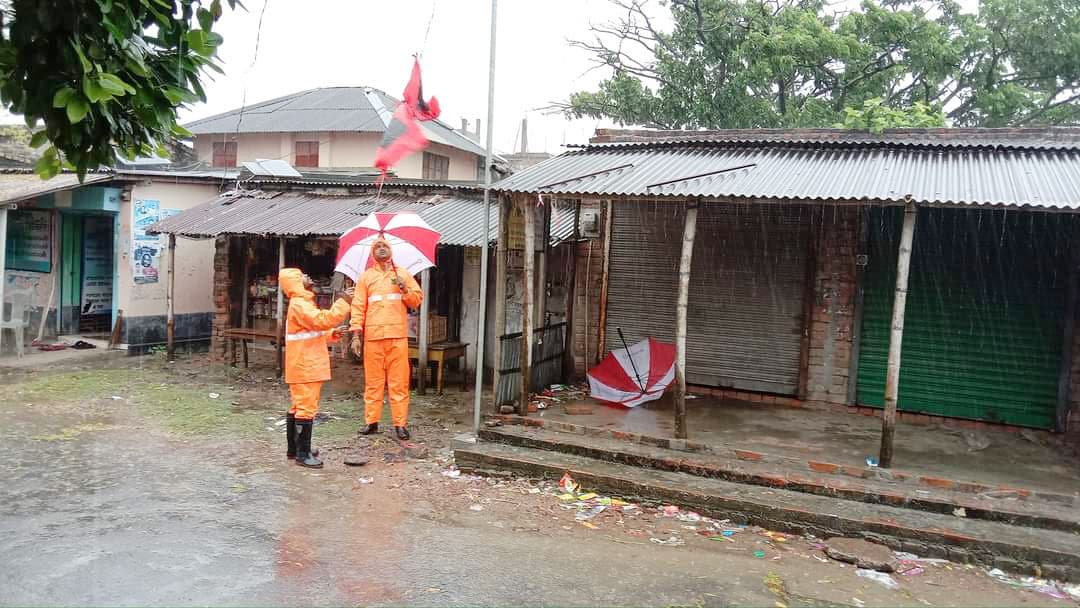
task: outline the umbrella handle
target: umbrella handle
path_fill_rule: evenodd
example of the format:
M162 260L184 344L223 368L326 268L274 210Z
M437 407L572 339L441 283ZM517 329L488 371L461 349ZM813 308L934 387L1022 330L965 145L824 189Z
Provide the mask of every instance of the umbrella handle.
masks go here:
M644 384L634 362L631 354L625 340L621 327L617 327L617 331L624 348L626 351L639 386L643 395L646 391L645 390Z

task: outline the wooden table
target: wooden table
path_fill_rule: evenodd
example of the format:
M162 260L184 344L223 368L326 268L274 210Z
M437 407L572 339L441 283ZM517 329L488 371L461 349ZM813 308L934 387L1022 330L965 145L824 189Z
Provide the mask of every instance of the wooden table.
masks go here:
M444 370L446 362L458 358L462 359L462 391L468 391L468 376L465 359L468 344L457 342L443 342L428 345L428 364L435 363L437 366L436 386L437 394L442 394L444 386ZM409 350L410 361L419 359L419 348L417 344L410 341ZM427 370L417 370L421 373L426 373Z
M238 341L242 344L242 352L244 367L248 368L248 350L247 345L249 341L264 341L276 344L279 340L276 330L244 328L229 328L224 331L223 336L227 341L230 363L234 368L237 364L235 343Z

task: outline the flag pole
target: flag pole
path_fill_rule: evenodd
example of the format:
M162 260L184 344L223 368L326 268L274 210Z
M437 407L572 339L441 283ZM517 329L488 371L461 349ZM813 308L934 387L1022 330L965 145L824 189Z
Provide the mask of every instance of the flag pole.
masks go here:
M479 438L483 392L483 375L485 356L487 285L490 230L490 197L493 150L494 93L496 50L497 0L492 0L491 4L487 123L485 167L484 174L482 243L477 343L476 354L476 373L474 403L474 436Z

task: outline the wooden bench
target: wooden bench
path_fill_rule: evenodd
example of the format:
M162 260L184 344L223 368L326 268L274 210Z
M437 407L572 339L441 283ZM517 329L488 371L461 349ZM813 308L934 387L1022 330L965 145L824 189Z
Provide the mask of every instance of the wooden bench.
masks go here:
M237 363L236 350L235 344L238 340L242 346L242 354L244 367L247 368L249 363L249 358L247 345L249 341L263 341L275 344L280 340L275 330L244 328L229 328L224 331L223 336L226 339L229 357L230 365L236 367Z
M461 358L462 380L462 391L468 391L468 376L465 358L468 344L457 342L443 342L428 345L428 361L429 365L433 363L437 366L436 379L436 393L442 395L444 387L444 371L446 362L455 359ZM419 361L419 346L410 340L409 351L410 361ZM428 370L418 370L418 372L424 373Z

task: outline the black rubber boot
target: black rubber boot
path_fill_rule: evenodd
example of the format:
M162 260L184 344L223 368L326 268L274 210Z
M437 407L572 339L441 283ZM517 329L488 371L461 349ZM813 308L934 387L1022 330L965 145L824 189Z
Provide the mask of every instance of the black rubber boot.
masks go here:
M317 459L312 453L311 443L312 439L313 421L297 419L296 424L298 431L297 453L295 462L298 465L310 468L322 468L323 464L321 460Z
M360 431L360 435L371 435L379 433L379 424L377 423L367 424L364 429Z
M287 459L295 459L296 454L297 432L294 415L290 413L286 417L287 454Z
M400 440L404 441L410 439L411 435L405 426L396 426L395 429L396 437Z

